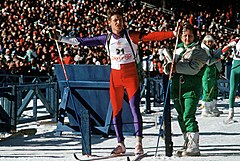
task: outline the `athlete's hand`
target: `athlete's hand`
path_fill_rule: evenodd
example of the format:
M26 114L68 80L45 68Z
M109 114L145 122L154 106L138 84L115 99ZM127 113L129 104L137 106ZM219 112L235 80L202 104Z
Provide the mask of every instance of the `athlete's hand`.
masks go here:
M164 64L164 73L168 75L171 73L172 74L172 73L176 73L176 68L174 64L171 63ZM171 72L173 72L171 73Z
M226 46L230 47L234 47L236 45L236 41L234 40L233 40Z
M175 37L178 37L180 28L181 20L182 19L179 19L175 28L173 32L173 33Z
M61 39L61 31L53 28L51 29L49 29L48 32L50 39L55 40L56 40L60 41Z

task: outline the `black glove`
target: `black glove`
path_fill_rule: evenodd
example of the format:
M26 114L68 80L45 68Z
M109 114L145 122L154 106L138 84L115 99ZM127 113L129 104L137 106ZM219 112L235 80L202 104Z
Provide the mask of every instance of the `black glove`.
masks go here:
M222 54L222 49L221 48L217 49L214 53L214 58L219 59L220 59L223 53Z
M61 32L62 31L58 30L52 28L49 28L48 32L50 39L55 40L56 40L60 41L61 39Z

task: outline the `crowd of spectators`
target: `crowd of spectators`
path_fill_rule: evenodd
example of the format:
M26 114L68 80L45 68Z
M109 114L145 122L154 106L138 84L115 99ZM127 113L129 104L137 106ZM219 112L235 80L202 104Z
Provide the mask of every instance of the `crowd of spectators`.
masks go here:
M204 10L197 12L186 12L169 8L172 12L165 13L162 9L156 8L149 8L147 5L133 0L124 3L107 0L38 0L34 1L26 0L6 0L0 2L0 26L0 74L35 75L53 75L53 65L61 63L59 57L55 42L50 40L46 27L55 27L61 30L63 35L68 36L75 36L77 35L82 37L102 34L107 32L108 28L106 15L109 8L115 5L123 6L125 11L125 24L127 28L149 32L154 31L163 31L174 30L176 24L179 19L183 22L187 21L194 25L198 30L198 35L200 40L207 34L211 34L216 40L216 47L222 47L234 37L234 35L239 35L240 27L238 19L239 13L233 12L231 6L228 6L224 9L217 9L211 12ZM104 47L91 47L73 46L66 44L59 43L59 47L65 64L85 64L106 65L111 64ZM140 43L142 56L147 55L153 55L154 70L162 73L161 66L162 62L159 59L159 54L162 46L165 46L172 52L174 48L175 39L158 42Z

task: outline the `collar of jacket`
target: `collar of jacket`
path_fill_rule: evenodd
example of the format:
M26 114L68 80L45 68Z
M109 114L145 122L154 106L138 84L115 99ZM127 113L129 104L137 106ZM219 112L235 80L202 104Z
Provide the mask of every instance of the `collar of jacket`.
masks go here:
M192 43L186 46L185 47L184 43L177 44L179 45L176 47L181 48L185 48L183 49L192 48L194 46L199 44L199 42L192 42Z
M183 49L179 55L181 56L185 53L188 48L191 48L199 44L199 42L194 42L190 44L186 46L185 47L184 43L177 44L179 45L177 47L178 49L181 48Z
M124 30L126 29L124 29L118 33L120 34L118 35L117 35L112 32L112 34L115 39L122 38L124 37Z

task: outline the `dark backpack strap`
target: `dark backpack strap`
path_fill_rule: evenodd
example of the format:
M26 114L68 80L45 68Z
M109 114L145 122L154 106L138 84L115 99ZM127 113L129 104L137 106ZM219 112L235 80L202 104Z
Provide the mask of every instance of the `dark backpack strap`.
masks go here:
M112 34L110 31L107 35L107 46L109 55L110 55L110 51L109 47L110 41Z
M129 44L133 53L135 59L136 61L136 56L131 43L129 36L126 30L127 29L124 29L124 33ZM109 47L110 43L110 38L111 40L112 33L111 32L107 34L107 44L108 52L110 53Z
M148 26L147 25L143 25L140 30L139 38L141 42L142 40L142 38L145 34L146 36L146 29L144 29Z
M136 61L136 55L133 49L129 36L126 29L124 29L124 33L129 44L133 53L135 59Z

